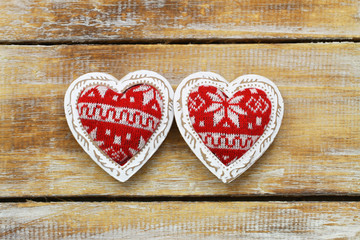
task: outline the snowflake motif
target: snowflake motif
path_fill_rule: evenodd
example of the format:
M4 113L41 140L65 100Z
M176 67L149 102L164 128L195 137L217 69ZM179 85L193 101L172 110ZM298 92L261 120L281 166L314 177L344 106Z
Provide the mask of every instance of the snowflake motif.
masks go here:
M257 113L257 111L260 111L262 113L266 112L269 108L269 105L261 96L257 99L256 99L252 97L250 99L246 104L247 107L255 113Z
M245 97L242 95L232 98L229 101L226 97L221 91L217 90L216 94L208 92L207 95L211 98L213 102L212 103L205 111L205 113L212 112L214 112L214 126L215 126L225 118L230 119L235 126L240 127L239 118L238 114L243 115L247 115L247 113L241 108L239 106L240 101Z
M205 100L200 97L200 95L196 95L196 97L192 99L191 97L190 100L189 108L195 110L193 111L197 111L205 104Z

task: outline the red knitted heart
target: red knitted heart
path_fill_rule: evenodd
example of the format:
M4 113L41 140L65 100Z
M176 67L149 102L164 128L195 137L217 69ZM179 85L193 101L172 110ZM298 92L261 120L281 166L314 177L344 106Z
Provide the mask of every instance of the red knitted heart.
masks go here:
M94 86L86 88L81 94L77 103L77 107L82 125L93 141L100 149L114 161L118 163L122 166L143 147L156 129L161 119L162 113L162 99L157 89L149 85L142 84L131 87L123 93L118 93L105 86Z
M189 96L188 103L188 108L191 122L193 127L204 143L216 156L223 164L227 166L245 154L264 132L266 127L270 120L271 108L271 102L265 92L259 89L253 88L247 88L237 92L230 98L217 88L213 86L201 86L192 90Z

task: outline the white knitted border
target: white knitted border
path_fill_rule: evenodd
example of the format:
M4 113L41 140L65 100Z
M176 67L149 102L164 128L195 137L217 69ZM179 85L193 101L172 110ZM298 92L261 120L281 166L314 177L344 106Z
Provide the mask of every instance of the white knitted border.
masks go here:
M181 133L184 139L195 154L208 169L221 180L225 183L231 182L247 170L265 152L273 141L280 128L284 110L284 105L282 97L276 85L267 78L257 75L245 75L240 77L229 83L220 75L210 72L199 72L190 75L181 82L176 91L174 97L174 110L176 122ZM238 91L248 88L258 88L265 91L272 105L272 109L268 125L264 132L253 146L239 159L227 166L226 166L208 149L194 129L190 120L187 103L190 92L196 87L205 85L217 87L223 91L229 97Z
M169 82L163 77L155 72L144 70L140 70L128 74L120 80L108 74L96 72L83 75L76 79L69 87L65 95L64 102L65 113L68 124L71 131L78 142L87 154L105 171L110 175L121 182L125 182L143 166L157 150L166 137L170 129L173 119L173 98L174 92ZM139 84L146 84L154 86L161 94L163 102L162 116L158 126L144 147L136 154L123 166L118 164L112 160L94 143L82 126L76 106L79 96L83 90L90 86L97 85L101 85L106 86L118 92L122 92L131 87Z

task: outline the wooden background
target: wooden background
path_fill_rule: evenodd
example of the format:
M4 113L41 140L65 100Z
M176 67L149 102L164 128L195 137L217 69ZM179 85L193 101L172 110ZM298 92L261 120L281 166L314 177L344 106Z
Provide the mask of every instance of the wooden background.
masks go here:
M9 0L0 2L0 215L0 239L193 239L360 239L360 2L356 0L333 1L327 0L294 1L290 0L221 1L217 0L127 0L121 1L31 0L23 1ZM224 184L208 171L188 148L174 124L166 140L158 151L141 170L126 183L119 183L98 167L76 142L66 124L63 107L63 96L70 83L80 75L93 71L107 72L119 78L130 72L141 69L153 70L165 76L175 89L181 80L192 72L211 71L221 74L230 81L240 75L251 73L266 76L277 84L284 98L285 112L283 123L275 142L257 163L231 184Z

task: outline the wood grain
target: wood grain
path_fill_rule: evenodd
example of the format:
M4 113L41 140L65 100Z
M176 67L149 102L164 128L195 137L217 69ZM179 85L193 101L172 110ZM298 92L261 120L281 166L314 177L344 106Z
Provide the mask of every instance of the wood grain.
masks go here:
M127 196L132 195L266 195L270 194L313 195L340 194L351 195L360 193L360 111L359 107L360 99L360 45L348 43L328 44L188 45L120 45L20 46L0 46L0 132L0 197L14 196L103 195ZM243 74L254 73L266 76L277 84L284 98L285 110L283 124L275 141L261 159L243 175L229 185L223 184L200 163L187 146L174 125L163 145L150 161L132 178L127 183L119 183L102 170L84 153L71 134L66 123L63 108L63 96L71 81L82 74L93 71L107 72L119 78L132 70L147 69L156 71L168 78L174 88L188 74L198 71L215 71L230 80Z
M360 203L356 202L221 202L153 202L143 203L131 202L57 203L43 203L30 202L26 203L0 203L0 223L2 227L0 231L0 239L125 239L222 239L314 239L360 239Z
M59 42L124 41L159 40L163 41L200 40L211 41L221 39L235 40L240 39L252 39L256 40L265 39L273 40L278 39L284 40L295 39L360 39L360 2L356 0L333 1L327 0L314 0L300 1L278 0L271 1L263 0L232 1L212 0L203 1L197 0L143 0L127 1L110 0L85 1L70 0L65 1L13 0L0 2L0 42Z

